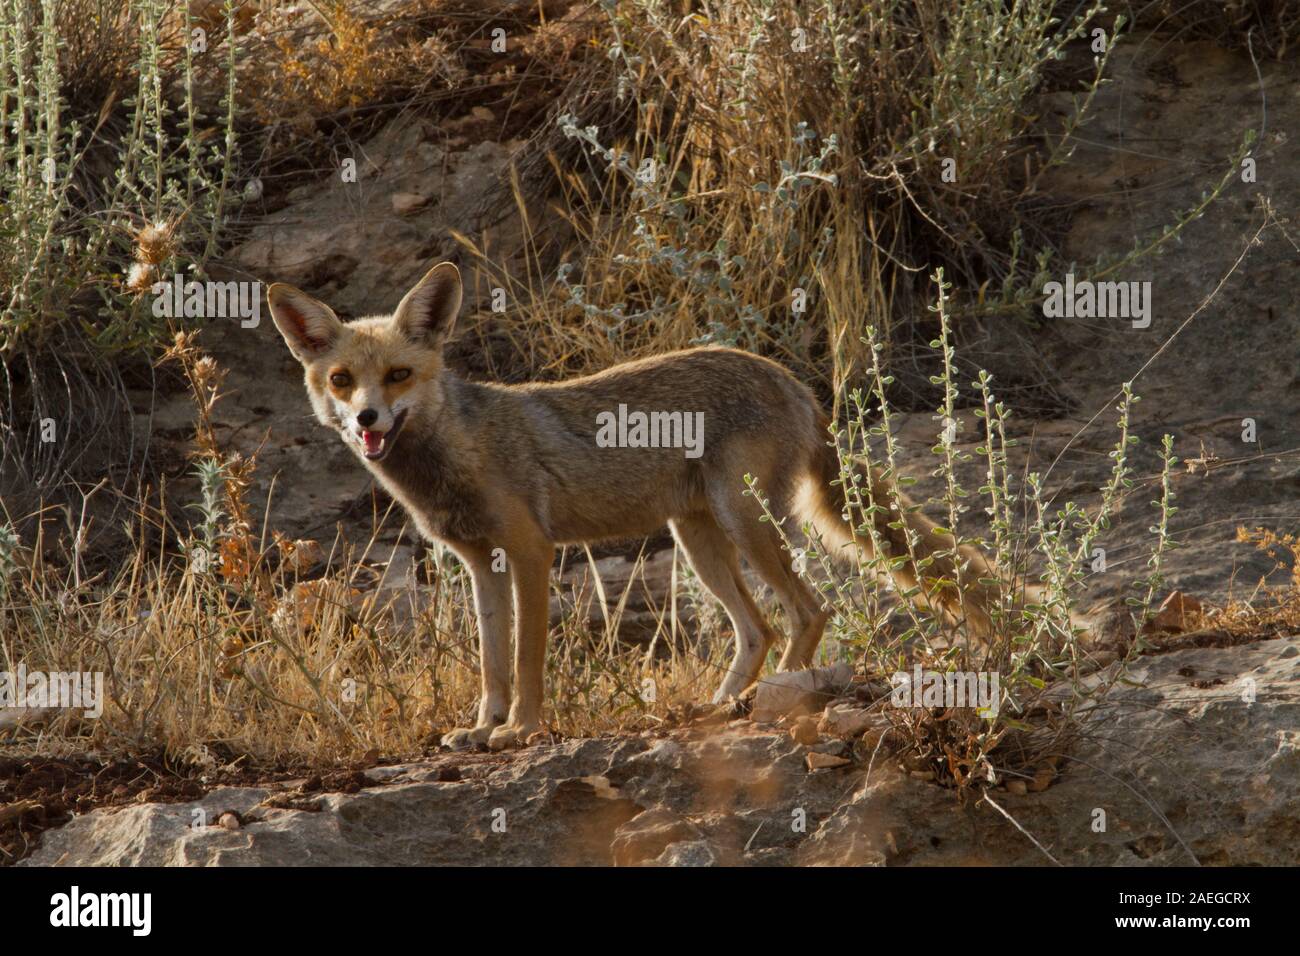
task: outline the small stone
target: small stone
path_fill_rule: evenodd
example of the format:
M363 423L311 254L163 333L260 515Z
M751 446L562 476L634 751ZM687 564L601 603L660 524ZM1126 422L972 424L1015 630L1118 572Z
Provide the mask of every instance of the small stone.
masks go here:
M611 851L615 865L626 866L653 859L670 846L698 840L703 834L696 826L668 808L660 807L644 811L618 828L611 844Z
M752 714L753 721L773 721L792 712L801 706L812 705L820 709L827 698L835 696L850 684L853 676L852 666L838 663L834 667L782 672L761 678L756 685Z
M809 716L803 716L796 720L790 730L790 736L796 742L807 746L815 744L819 740L819 735L816 718Z
M811 748L816 752L838 756L848 756L852 751L851 744L845 741L837 739L831 739L818 743Z
M582 782L588 785L592 790L595 796L602 799L619 799L619 793L608 778L602 775L596 775L577 778Z
M871 728L887 724L887 720L881 715L862 708L847 705L828 705L820 721L819 730L823 733L849 739L859 736Z
M1045 790L1050 786L1056 775L1055 769L1049 767L1042 767L1036 773L1033 780L1027 784L1027 789L1031 792L1041 792Z
M815 752L811 752L806 755L806 761L809 771L838 768L848 765L853 761L846 758L834 755Z
M653 865L669 867L705 867L718 866L720 862L719 856L712 845L707 840L678 841L670 845L653 861Z
M1021 779L1013 779L1006 782L1006 790L1010 793L1016 795L1026 795L1028 788L1026 782Z
M280 546L283 565L295 574L305 574L317 565L324 562L326 556L322 545L314 539L297 539L297 540L282 542Z
M1157 614L1143 629L1148 632L1157 631L1181 632L1190 629L1191 621L1203 611L1201 601L1176 589L1168 595L1161 605Z
M428 202L427 198L418 194L405 192L397 192L391 195L391 203L394 213L398 215L406 215L423 207Z
M242 828L242 824L238 815L232 812L226 812L218 816L217 825L227 830L236 831Z

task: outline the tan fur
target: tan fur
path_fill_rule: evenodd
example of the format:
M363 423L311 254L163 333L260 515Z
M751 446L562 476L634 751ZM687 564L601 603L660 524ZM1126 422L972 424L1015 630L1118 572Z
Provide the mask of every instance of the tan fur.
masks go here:
M776 362L729 348L701 348L625 363L600 373L556 384L507 385L468 382L444 370L441 350L460 304L460 275L449 262L433 268L391 316L340 323L327 306L290 287L274 284L267 293L275 322L305 368L308 392L318 416L361 456L355 415L368 407L377 412L376 430L401 429L386 438L381 460L363 460L379 482L405 507L424 536L444 542L465 562L472 578L481 643L482 695L476 726L446 735L453 747L486 741L495 748L523 741L541 726L550 569L557 544L649 535L667 524L701 580L725 607L735 631L736 653L714 699L736 696L755 680L777 635L755 603L741 574L741 556L771 586L786 611L791 634L779 665L784 671L810 664L828 618L811 588L795 574L776 530L745 491L745 475L752 474L777 517L792 516L789 529L810 520L831 544L865 547L843 518L836 452L828 445L827 420L811 392ZM680 448L597 447L597 416L623 403L632 411L704 412L703 454L689 459ZM988 630L987 610L995 596L979 586L941 595L947 609ZM951 540L916 513L906 512L903 519L919 536L919 556L951 548ZM898 516L877 516L877 529L895 556L908 553L902 530L888 527ZM991 575L979 554L963 553L967 580ZM882 505L893 499L878 473L862 473ZM956 574L951 558L932 564L926 579ZM493 553L498 547L508 556L508 572L493 572ZM342 369L353 379L349 388L335 388L329 377ZM508 657L512 616L515 650L513 698ZM893 573L909 586L917 577L910 563ZM394 368L411 369L403 383L384 384Z

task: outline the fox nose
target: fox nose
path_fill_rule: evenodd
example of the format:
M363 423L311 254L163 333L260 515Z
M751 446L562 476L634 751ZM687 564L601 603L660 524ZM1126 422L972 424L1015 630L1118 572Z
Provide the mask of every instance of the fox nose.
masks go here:
M376 422L378 418L378 413L375 409L367 408L358 413L356 417L359 425L364 428L368 428Z

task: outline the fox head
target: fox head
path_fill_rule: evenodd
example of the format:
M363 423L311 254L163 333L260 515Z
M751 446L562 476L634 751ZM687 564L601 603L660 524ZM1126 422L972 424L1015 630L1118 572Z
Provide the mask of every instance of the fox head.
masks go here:
M443 348L462 301L462 286L459 271L451 262L437 264L408 292L391 316L370 317L343 323L328 306L296 288L282 283L271 284L266 294L273 319L291 351L304 367L307 390L318 420L340 433L346 444L367 461L378 462L389 454L412 415L436 416L444 400L442 384Z

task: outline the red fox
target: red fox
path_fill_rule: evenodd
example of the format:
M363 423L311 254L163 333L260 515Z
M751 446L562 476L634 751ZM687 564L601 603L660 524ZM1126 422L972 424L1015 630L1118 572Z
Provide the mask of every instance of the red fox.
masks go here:
M825 415L812 393L776 362L731 348L703 347L620 364L601 373L558 383L507 385L466 381L446 369L442 352L463 298L458 268L446 261L432 268L389 315L342 322L327 305L290 286L273 283L267 295L274 322L305 370L307 392L319 421L336 430L383 487L405 508L424 537L445 543L470 571L480 637L482 690L475 726L447 733L442 742L458 748L484 743L495 749L522 743L542 726L543 673L549 618L549 575L557 545L650 535L667 525L702 583L723 604L735 633L734 655L714 698L721 703L753 684L778 635L757 606L741 573L741 556L773 590L785 612L790 631L779 669L808 667L829 619L813 589L796 573L776 527L760 520L761 505L745 493L745 475L752 475L776 517L812 523L828 546L867 545L845 515L844 496L832 487L841 472ZM909 555L905 533L912 531L927 581L954 578L954 561L961 560L968 582L992 576L983 557L973 550L954 551L951 537L906 508L873 519L894 557ZM935 601L983 632L989 629L988 611L997 597L982 585L971 585L961 594L939 588ZM859 469L881 505L895 500L878 471ZM917 582L910 560L891 573L908 587ZM507 571L493 571L496 549L505 552ZM509 661L513 598L514 692Z

